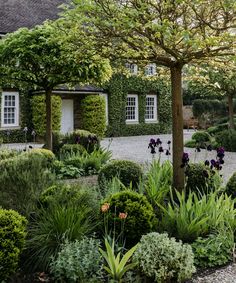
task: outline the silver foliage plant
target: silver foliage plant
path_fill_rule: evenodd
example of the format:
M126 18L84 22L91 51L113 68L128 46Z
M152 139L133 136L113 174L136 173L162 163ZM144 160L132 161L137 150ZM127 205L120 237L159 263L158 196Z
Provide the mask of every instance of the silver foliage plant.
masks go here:
M190 245L186 244L182 244L181 240L178 242L173 238L169 238L166 233L161 234L154 232L147 234L142 236L140 243L138 247L133 256L133 260L138 262L138 266L143 274L159 283L167 281L173 279L177 282L182 282L187 279L191 278L192 275L196 270L194 266L194 257L192 249Z

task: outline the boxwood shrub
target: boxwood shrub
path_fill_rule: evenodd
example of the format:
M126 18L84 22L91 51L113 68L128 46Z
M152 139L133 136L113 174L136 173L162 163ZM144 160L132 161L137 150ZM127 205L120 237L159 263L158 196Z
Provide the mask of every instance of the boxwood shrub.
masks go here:
M132 161L126 160L113 160L102 167L99 173L98 178L98 182L101 189L104 185L104 182L112 180L113 177L118 177L125 186L129 186L131 182L134 189L138 184L140 180L143 176L143 172L142 167L138 164Z
M107 198L103 203L109 204L109 210L102 213L107 213L108 219L108 230L111 232L115 232L116 236L121 235L122 231L123 231L127 246L132 246L139 241L142 235L147 233L151 231L156 228L157 222L154 211L151 205L145 196L135 192L129 190L125 190L114 194ZM126 219L122 219L122 216L126 215ZM124 223L124 225L121 224Z
M199 131L197 132L192 135L192 139L201 144L206 142L210 142L211 141L211 137L209 133L205 131Z
M25 241L26 233L26 228L27 222L26 218L22 216L14 210L6 210L0 208L0 267L0 282L4 282L16 271L18 264L20 255L23 249Z

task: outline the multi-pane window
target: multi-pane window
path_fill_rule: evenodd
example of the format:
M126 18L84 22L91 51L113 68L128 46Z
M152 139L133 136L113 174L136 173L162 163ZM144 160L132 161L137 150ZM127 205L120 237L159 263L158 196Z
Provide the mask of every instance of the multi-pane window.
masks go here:
M127 62L126 67L129 71L131 74L137 74L138 70L138 68L137 64L129 63L128 64Z
M157 99L156 95L147 95L146 98L146 106L145 117L145 121L157 121Z
M131 95L131 94L127 96L126 111L126 122L138 122L138 96L136 95Z
M155 75L156 73L156 64L152 63L153 64L148 64L145 69L145 74L149 76Z
M15 92L3 92L2 94L1 113L1 123L2 127L15 126L19 126L19 94Z

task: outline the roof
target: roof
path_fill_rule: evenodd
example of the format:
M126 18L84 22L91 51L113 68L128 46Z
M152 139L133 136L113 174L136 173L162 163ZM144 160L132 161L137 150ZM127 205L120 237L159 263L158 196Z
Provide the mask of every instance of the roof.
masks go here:
M50 19L52 20L58 18L58 13L62 10L57 7L64 3L69 3L71 0L0 0L0 34L5 34L11 32L13 32L22 27L26 27L31 28L38 24L42 24L45 20Z

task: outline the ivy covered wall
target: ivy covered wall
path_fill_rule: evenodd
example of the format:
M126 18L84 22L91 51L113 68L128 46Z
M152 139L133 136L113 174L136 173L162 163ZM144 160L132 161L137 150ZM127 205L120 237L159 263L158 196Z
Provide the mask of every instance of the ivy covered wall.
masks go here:
M143 78L136 76L127 77L116 73L105 87L108 93L108 111L109 123L106 134L108 136L122 136L143 135L165 133L170 132L171 122L171 100L169 87L162 81L157 79L155 80L147 78ZM126 124L126 100L128 94L138 94L138 101L139 123L135 124ZM157 107L158 123L145 123L146 94L157 94Z

